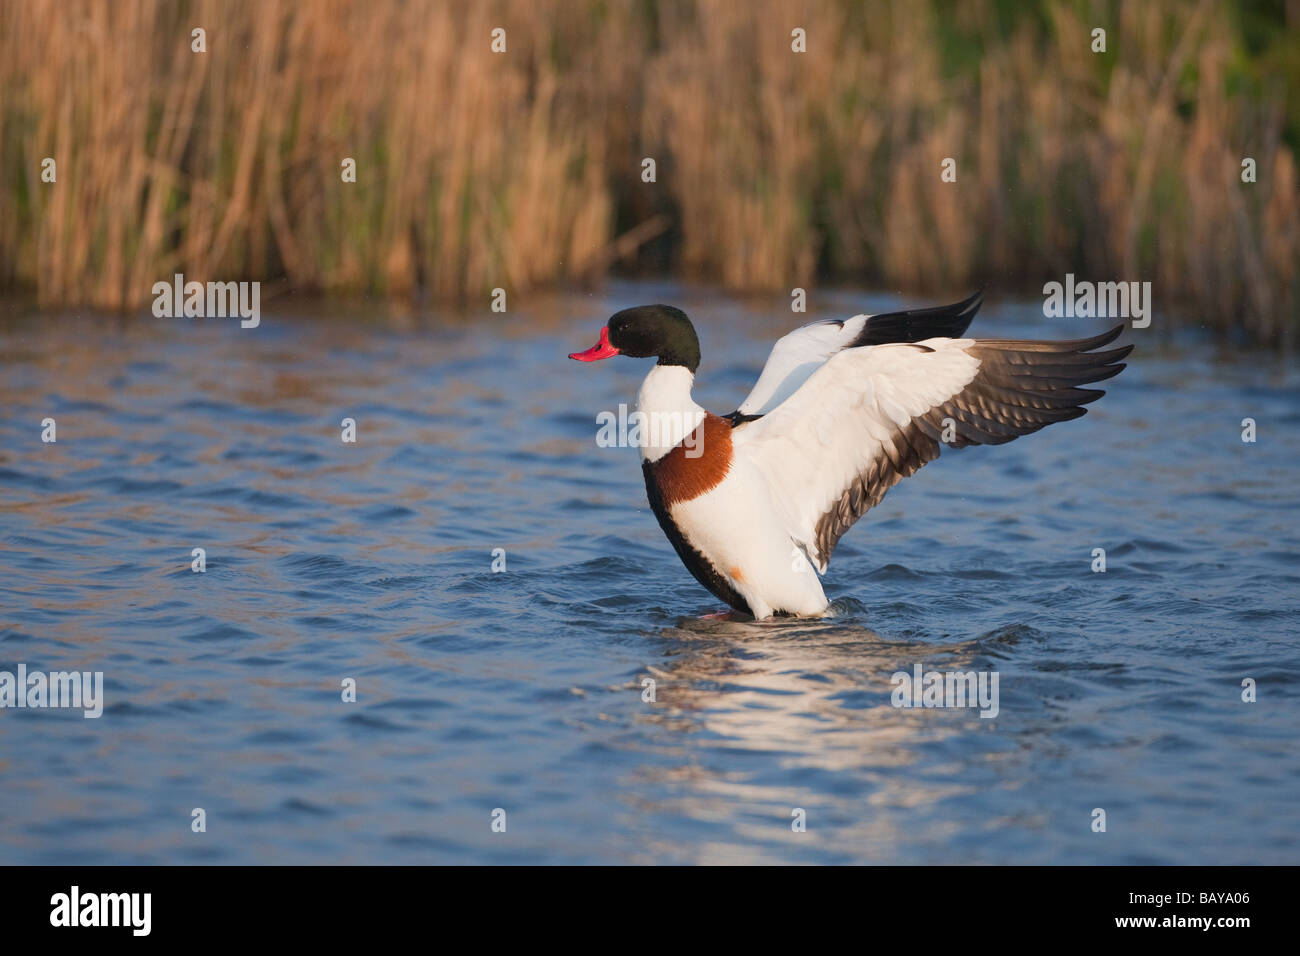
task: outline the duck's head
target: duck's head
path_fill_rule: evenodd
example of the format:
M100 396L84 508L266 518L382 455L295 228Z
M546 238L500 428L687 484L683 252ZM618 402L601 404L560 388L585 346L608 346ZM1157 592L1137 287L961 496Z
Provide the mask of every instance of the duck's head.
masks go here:
M695 373L700 359L699 343L695 330L685 313L675 307L664 305L645 305L616 312L601 330L598 343L587 351L571 353L569 357L578 361L591 362L619 355L634 357L658 357L658 365L680 365Z

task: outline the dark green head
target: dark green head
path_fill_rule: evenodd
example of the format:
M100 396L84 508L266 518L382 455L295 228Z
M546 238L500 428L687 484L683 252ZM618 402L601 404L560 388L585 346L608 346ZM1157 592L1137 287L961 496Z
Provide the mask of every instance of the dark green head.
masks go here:
M700 353L697 335L687 315L675 307L664 305L646 305L623 310L614 314L602 330L598 344L585 352L569 354L571 358L581 361L594 361L620 354L632 357L658 357L658 365L680 365L694 373L699 365Z

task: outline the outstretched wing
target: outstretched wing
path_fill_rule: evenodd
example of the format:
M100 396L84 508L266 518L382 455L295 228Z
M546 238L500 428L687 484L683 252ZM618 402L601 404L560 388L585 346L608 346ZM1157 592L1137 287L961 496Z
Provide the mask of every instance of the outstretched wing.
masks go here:
M942 445L1000 444L1058 421L1079 418L1104 391L1078 387L1117 375L1131 346L1094 352L1115 339L1123 328L1088 339L1051 342L935 338L912 344L891 344L842 350L811 374L804 385L771 413L732 433L737 453L751 460L768 481L782 521L793 539L823 573L838 539L895 484L938 456Z
M800 388L807 379L832 356L844 349L888 343L913 342L936 337L959 337L965 332L981 305L983 289L964 301L950 305L869 316L862 314L846 320L825 320L808 324L782 337L773 348L751 393L729 417L736 423L752 420L771 411Z

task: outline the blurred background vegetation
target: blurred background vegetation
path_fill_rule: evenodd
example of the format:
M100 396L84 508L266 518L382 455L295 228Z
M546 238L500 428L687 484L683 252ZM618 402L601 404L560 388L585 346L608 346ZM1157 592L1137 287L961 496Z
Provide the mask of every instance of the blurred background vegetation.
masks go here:
M592 281L609 272L668 275L761 292L832 282L924 292L963 290L978 282L1034 296L1053 278L1151 280L1156 307L1261 344L1290 343L1300 322L1296 152L1300 146L1300 0L1245 5L1201 0L1000 2L800 0L586 0L339 2L332 0L0 0L0 291L35 295L41 305L131 309L147 304L158 279L260 279L279 289L487 303L489 291ZM57 184L40 182L43 158L57 160ZM206 29L207 53L191 53L192 28ZM956 159L957 183L940 182L943 158ZM341 182L342 158L357 160L357 182ZM791 52L792 29L806 30L807 54ZM1091 52L1093 27L1106 29L1106 53ZM657 183L641 182L644 157L656 159ZM1257 183L1241 182L1243 158L1256 160ZM506 29L506 53L489 49L494 27Z

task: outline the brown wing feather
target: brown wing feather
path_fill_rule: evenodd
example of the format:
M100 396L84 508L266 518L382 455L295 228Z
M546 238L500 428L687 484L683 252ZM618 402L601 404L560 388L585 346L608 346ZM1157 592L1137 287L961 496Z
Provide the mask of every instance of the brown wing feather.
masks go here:
M946 427L951 435L946 443L956 447L978 444L1002 444L1056 422L1078 418L1086 413L1085 405L1103 396L1104 390L1078 387L1108 379L1121 372L1132 345L1104 351L1091 351L1116 340L1123 325L1095 337L1070 341L978 340L964 351L981 361L974 379L961 391L894 432L884 447L885 454L872 461L825 513L815 527L817 548L823 562L827 562L841 536L867 511L878 504L890 488L939 456Z

